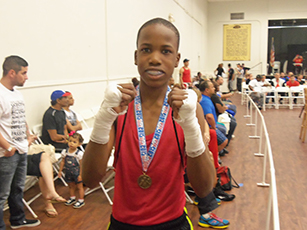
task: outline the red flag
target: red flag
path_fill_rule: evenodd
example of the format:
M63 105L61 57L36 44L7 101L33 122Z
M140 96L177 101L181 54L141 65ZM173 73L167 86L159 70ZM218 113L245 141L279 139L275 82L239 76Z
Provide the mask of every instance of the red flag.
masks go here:
M270 56L270 66L273 67L274 67L275 58L275 54L274 41L274 36L272 39L271 49Z

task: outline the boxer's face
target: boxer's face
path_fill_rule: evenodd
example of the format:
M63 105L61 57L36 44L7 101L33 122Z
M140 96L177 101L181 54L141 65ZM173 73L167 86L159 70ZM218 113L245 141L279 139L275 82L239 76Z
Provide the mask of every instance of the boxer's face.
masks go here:
M178 46L178 39L175 33L169 28L161 24L152 24L142 29L140 33L137 48L135 52L135 63L138 67L138 70L141 77L141 82L149 86L154 87L166 86L168 82L172 75L174 68L178 66L180 55L177 50Z

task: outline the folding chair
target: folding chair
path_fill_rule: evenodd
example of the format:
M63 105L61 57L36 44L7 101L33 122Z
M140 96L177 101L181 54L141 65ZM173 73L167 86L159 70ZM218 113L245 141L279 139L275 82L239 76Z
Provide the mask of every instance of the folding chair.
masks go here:
M105 186L110 180L114 178L115 174L114 167L113 168L114 156L114 147L111 153L110 157L107 164L107 172L111 171L110 175L102 182L99 182L99 186L93 189L88 189L85 191L85 195L87 195L101 188L106 197L110 204L111 205L113 205L113 203L108 193L110 191L115 188L113 187L115 186L108 187L110 188L105 188Z
M272 99L272 101L274 100L273 104L270 104L270 105L275 107L276 108L277 103L275 89L274 87L264 87L263 86L262 91L264 94L263 107L263 111L265 111L266 107L269 104L266 104L266 100L268 99ZM272 92L273 94L273 95L271 94Z
M304 88L301 86L293 86L291 87L290 88L290 94L289 92L290 100L289 98L290 102L290 109L293 109L293 106L300 106L300 107L305 105ZM296 99L296 104L293 103L294 99ZM300 103L299 104L299 99L302 102Z
M30 206L31 203L38 198L41 194L40 192L39 194L38 194L28 201L26 201L23 197L22 200L23 202L26 208L27 208L34 218L39 218ZM37 177L31 176L26 176L26 179L24 192L25 192L30 188L37 183L38 179ZM10 208L7 202L4 206L3 212Z
M249 90L248 85L244 82L242 82L242 86L241 101L241 105L245 104L243 103L246 102L247 96L246 96L249 92Z
M87 130L89 127L87 123L83 117L78 113L76 113L77 119L77 120L81 122L82 126L83 127L84 126Z
M288 106L290 108L289 92L289 88L287 87L277 87L275 90L276 98L277 102L276 100L276 109L277 109L281 106ZM278 103L280 99L284 99L282 105L278 105L280 104ZM283 93L285 95L280 95L279 93Z
M100 106L95 106L91 108L91 109L93 113L95 117L98 112L100 108Z

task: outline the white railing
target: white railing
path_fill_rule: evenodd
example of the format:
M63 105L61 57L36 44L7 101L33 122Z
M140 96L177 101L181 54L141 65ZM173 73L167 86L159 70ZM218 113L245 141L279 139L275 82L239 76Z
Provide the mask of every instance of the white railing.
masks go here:
M278 205L277 193L275 171L270 141L265 122L264 118L257 106L251 98L246 94L247 103L246 104L247 109L247 113L244 117L249 118L249 122L245 125L254 127L254 135L248 138L255 139L259 139L259 148L257 153L253 154L258 157L263 157L263 166L262 181L259 183L257 183L257 186L266 187L270 186L270 190L268 202L267 218L266 225L266 230L270 230L269 229L271 222L271 215L273 215L273 222L274 230L280 230L279 214ZM270 175L270 184L265 182L266 175L267 161L267 157L269 161Z

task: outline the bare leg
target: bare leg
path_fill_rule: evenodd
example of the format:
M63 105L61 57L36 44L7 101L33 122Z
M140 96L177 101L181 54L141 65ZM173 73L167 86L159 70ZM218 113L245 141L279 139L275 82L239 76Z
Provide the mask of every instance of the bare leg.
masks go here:
M49 155L45 153L44 152L41 156L41 160L39 165L42 176L42 177L39 178L39 183L40 189L44 198L47 200L50 200L54 198L58 198L60 196L59 195L55 190L53 178L53 171L52 166ZM65 202L63 199L61 202Z
M84 199L84 192L83 183L80 183L76 185L78 190L79 195L79 199Z
M75 197L75 194L76 186L75 182L70 182L69 184L68 182L70 194L70 197Z

